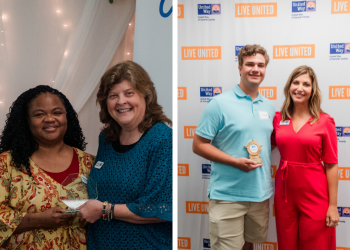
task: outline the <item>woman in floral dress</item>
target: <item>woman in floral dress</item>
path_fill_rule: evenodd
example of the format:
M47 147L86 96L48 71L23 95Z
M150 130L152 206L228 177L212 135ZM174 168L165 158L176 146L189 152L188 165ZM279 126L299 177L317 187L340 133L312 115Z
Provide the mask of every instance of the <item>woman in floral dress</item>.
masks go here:
M95 157L82 151L86 146L76 113L67 98L60 92L48 86L40 85L21 94L13 104L7 117L6 124L1 136L0 151L0 249L86 249L85 227L85 221L79 218L73 213L62 213L67 207L61 200L71 198L87 198L87 194L80 181L83 174L87 178Z

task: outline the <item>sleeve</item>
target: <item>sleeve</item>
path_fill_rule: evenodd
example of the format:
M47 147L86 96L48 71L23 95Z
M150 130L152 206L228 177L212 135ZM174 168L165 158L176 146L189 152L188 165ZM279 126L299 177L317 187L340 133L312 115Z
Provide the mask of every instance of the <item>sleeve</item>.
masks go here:
M337 137L334 119L332 117L328 117L325 124L324 128L324 132L322 140L322 161L326 163L333 164L339 163L338 162L338 156L337 141Z
M26 214L26 212L21 212L17 211L10 206L10 199L18 199L18 192L17 188L11 188L11 180L12 180L9 169L8 159L7 155L2 154L0 157L0 246L9 238L10 238L17 227L19 225Z
M273 130L271 136L271 145L276 146L277 146L276 141L276 129L275 131L276 126L278 117L277 119L277 112L275 116L274 115L273 124Z
M219 131L222 120L222 116L220 107L218 101L214 99L211 99L205 108L200 118L199 123L196 129L196 134L206 139L213 140Z
M161 141L153 150L153 151L148 170L146 183L146 187L142 195L133 203L126 204L130 211L139 216L144 217L156 217L163 220L172 221L172 133L170 128L170 132L166 135L162 136Z

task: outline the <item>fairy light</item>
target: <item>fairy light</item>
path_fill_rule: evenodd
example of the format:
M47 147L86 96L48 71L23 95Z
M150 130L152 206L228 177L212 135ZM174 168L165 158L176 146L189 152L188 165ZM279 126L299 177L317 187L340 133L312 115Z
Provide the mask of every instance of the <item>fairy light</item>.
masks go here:
M126 53L129 55L131 53Z
M67 24L64 24L64 27L67 27Z
M57 10L56 13L60 13L60 10Z

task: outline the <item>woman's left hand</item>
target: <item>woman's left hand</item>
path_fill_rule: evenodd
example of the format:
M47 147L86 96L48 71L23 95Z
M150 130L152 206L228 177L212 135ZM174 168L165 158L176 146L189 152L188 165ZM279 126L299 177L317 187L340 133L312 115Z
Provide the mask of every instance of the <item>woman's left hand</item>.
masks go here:
M78 216L84 219L88 222L90 223L94 223L97 220L102 217L102 215L103 203L97 200L89 200L81 206L76 209L81 210L78 212Z
M330 227L336 227L339 223L339 215L337 207L333 206L329 206L327 213L326 220L326 225Z

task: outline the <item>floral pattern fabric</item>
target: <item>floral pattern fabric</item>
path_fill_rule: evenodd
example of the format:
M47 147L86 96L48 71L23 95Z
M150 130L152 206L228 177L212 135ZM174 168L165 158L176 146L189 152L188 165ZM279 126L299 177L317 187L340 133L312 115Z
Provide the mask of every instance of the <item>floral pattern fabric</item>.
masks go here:
M17 170L13 165L12 157L10 152L5 152L0 155L0 249L2 249L2 245L7 241L6 249L46 250L57 249L61 250L72 249L86 249L86 238L85 221L76 216L70 225L51 229L36 229L18 234L12 234L27 213L40 213L52 207L59 206L65 209L69 209L61 200L66 199L78 198L88 199L86 189L81 187L81 181L77 179L66 186L61 185L54 180L41 169L30 159L30 167L32 174L31 178L27 172ZM92 166L96 157L74 148L75 152L78 156L79 164L79 177L83 175L88 178Z

